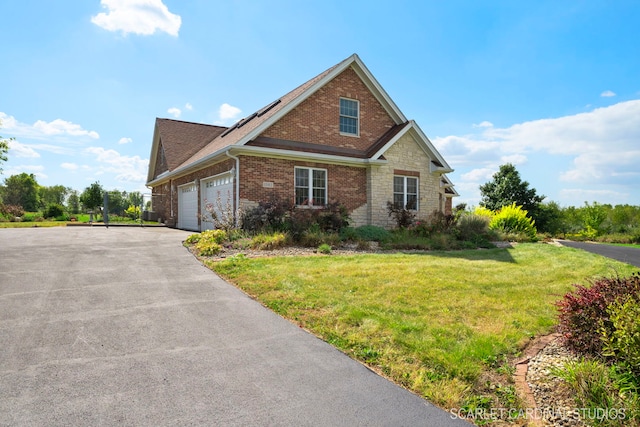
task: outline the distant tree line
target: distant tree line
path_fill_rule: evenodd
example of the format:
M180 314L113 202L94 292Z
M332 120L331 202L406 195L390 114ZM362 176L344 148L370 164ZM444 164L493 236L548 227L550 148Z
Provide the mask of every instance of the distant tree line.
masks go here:
M538 233L544 233L554 237L564 237L594 239L607 235L628 235L633 237L629 240L640 242L640 206L601 204L597 202L590 203L585 201L584 206L574 207L562 207L555 201L544 202L545 196L537 194L536 188L530 188L528 181L522 180L514 165L507 163L499 168L490 181L480 186L481 198L480 205L495 212L514 203L527 211L529 216L534 220ZM466 206L457 206L458 210L464 210Z
M21 173L7 177L0 187L0 206L18 208L25 212L41 212L44 218L57 217L67 214L74 215L92 210L96 211L103 206L105 189L97 182L91 184L81 193L71 188L60 185L50 186L43 186L39 185L34 174ZM112 190L108 192L108 213L120 216L125 216L132 206L139 212L139 208L143 202L143 195L139 192L131 192Z

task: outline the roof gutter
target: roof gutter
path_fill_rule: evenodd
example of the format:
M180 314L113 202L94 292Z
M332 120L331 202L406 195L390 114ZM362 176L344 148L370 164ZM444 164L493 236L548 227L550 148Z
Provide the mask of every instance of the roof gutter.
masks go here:
M346 165L364 167L368 165L379 165L386 164L388 160L382 160L370 158L357 158L345 156L339 156L290 150L274 149L273 148L249 146L239 146L232 145L223 148L191 164L160 176L146 184L148 186L153 186L163 182L169 179L178 177L200 169L202 165L207 163L220 156L225 156L236 159L236 164L239 165L239 159L234 156L243 154L248 155L275 158L280 158L306 160L310 160L316 162Z
M235 160L235 172L234 176L235 186L235 207L234 211L235 225L238 226L240 219L238 216L240 205L239 206L240 200L240 196L239 192L240 188L240 172L239 167L240 169L240 163L239 158L230 154L230 150L228 149L224 151L224 152L228 157Z

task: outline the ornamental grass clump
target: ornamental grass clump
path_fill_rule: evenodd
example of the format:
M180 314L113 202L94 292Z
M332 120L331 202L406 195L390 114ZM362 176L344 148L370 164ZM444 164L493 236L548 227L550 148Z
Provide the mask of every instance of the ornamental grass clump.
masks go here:
M251 239L250 247L253 249L264 250L272 250L284 247L288 245L289 241L288 237L285 233L277 232L275 233L262 233L255 236Z

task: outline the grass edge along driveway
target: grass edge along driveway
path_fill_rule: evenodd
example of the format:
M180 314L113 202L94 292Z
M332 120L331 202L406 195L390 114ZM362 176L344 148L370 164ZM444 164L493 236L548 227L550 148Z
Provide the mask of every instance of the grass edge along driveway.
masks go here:
M632 266L578 250L538 243L517 245L513 248L441 252L312 256L300 257L247 258L236 256L222 261L204 260L211 269L282 316L296 323L387 377L444 408L472 408L479 405L499 407L519 407L518 399L512 384L512 368L507 361L515 356L531 338L551 332L556 322L555 302L576 283L584 283L595 276L626 275L638 270Z

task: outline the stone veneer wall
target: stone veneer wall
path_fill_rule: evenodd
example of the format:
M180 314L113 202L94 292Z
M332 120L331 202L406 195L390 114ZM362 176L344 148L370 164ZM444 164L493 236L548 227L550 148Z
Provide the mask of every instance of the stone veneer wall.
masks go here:
M368 215L371 224L392 228L396 225L394 219L389 217L386 203L393 200L393 179L395 170L400 170L414 172L419 172L419 211L416 218L425 218L435 210L440 210L440 176L430 172L430 159L409 133L406 133L390 148L383 155L389 161L386 165L372 166L367 178L368 191L369 197L368 203L370 207Z

